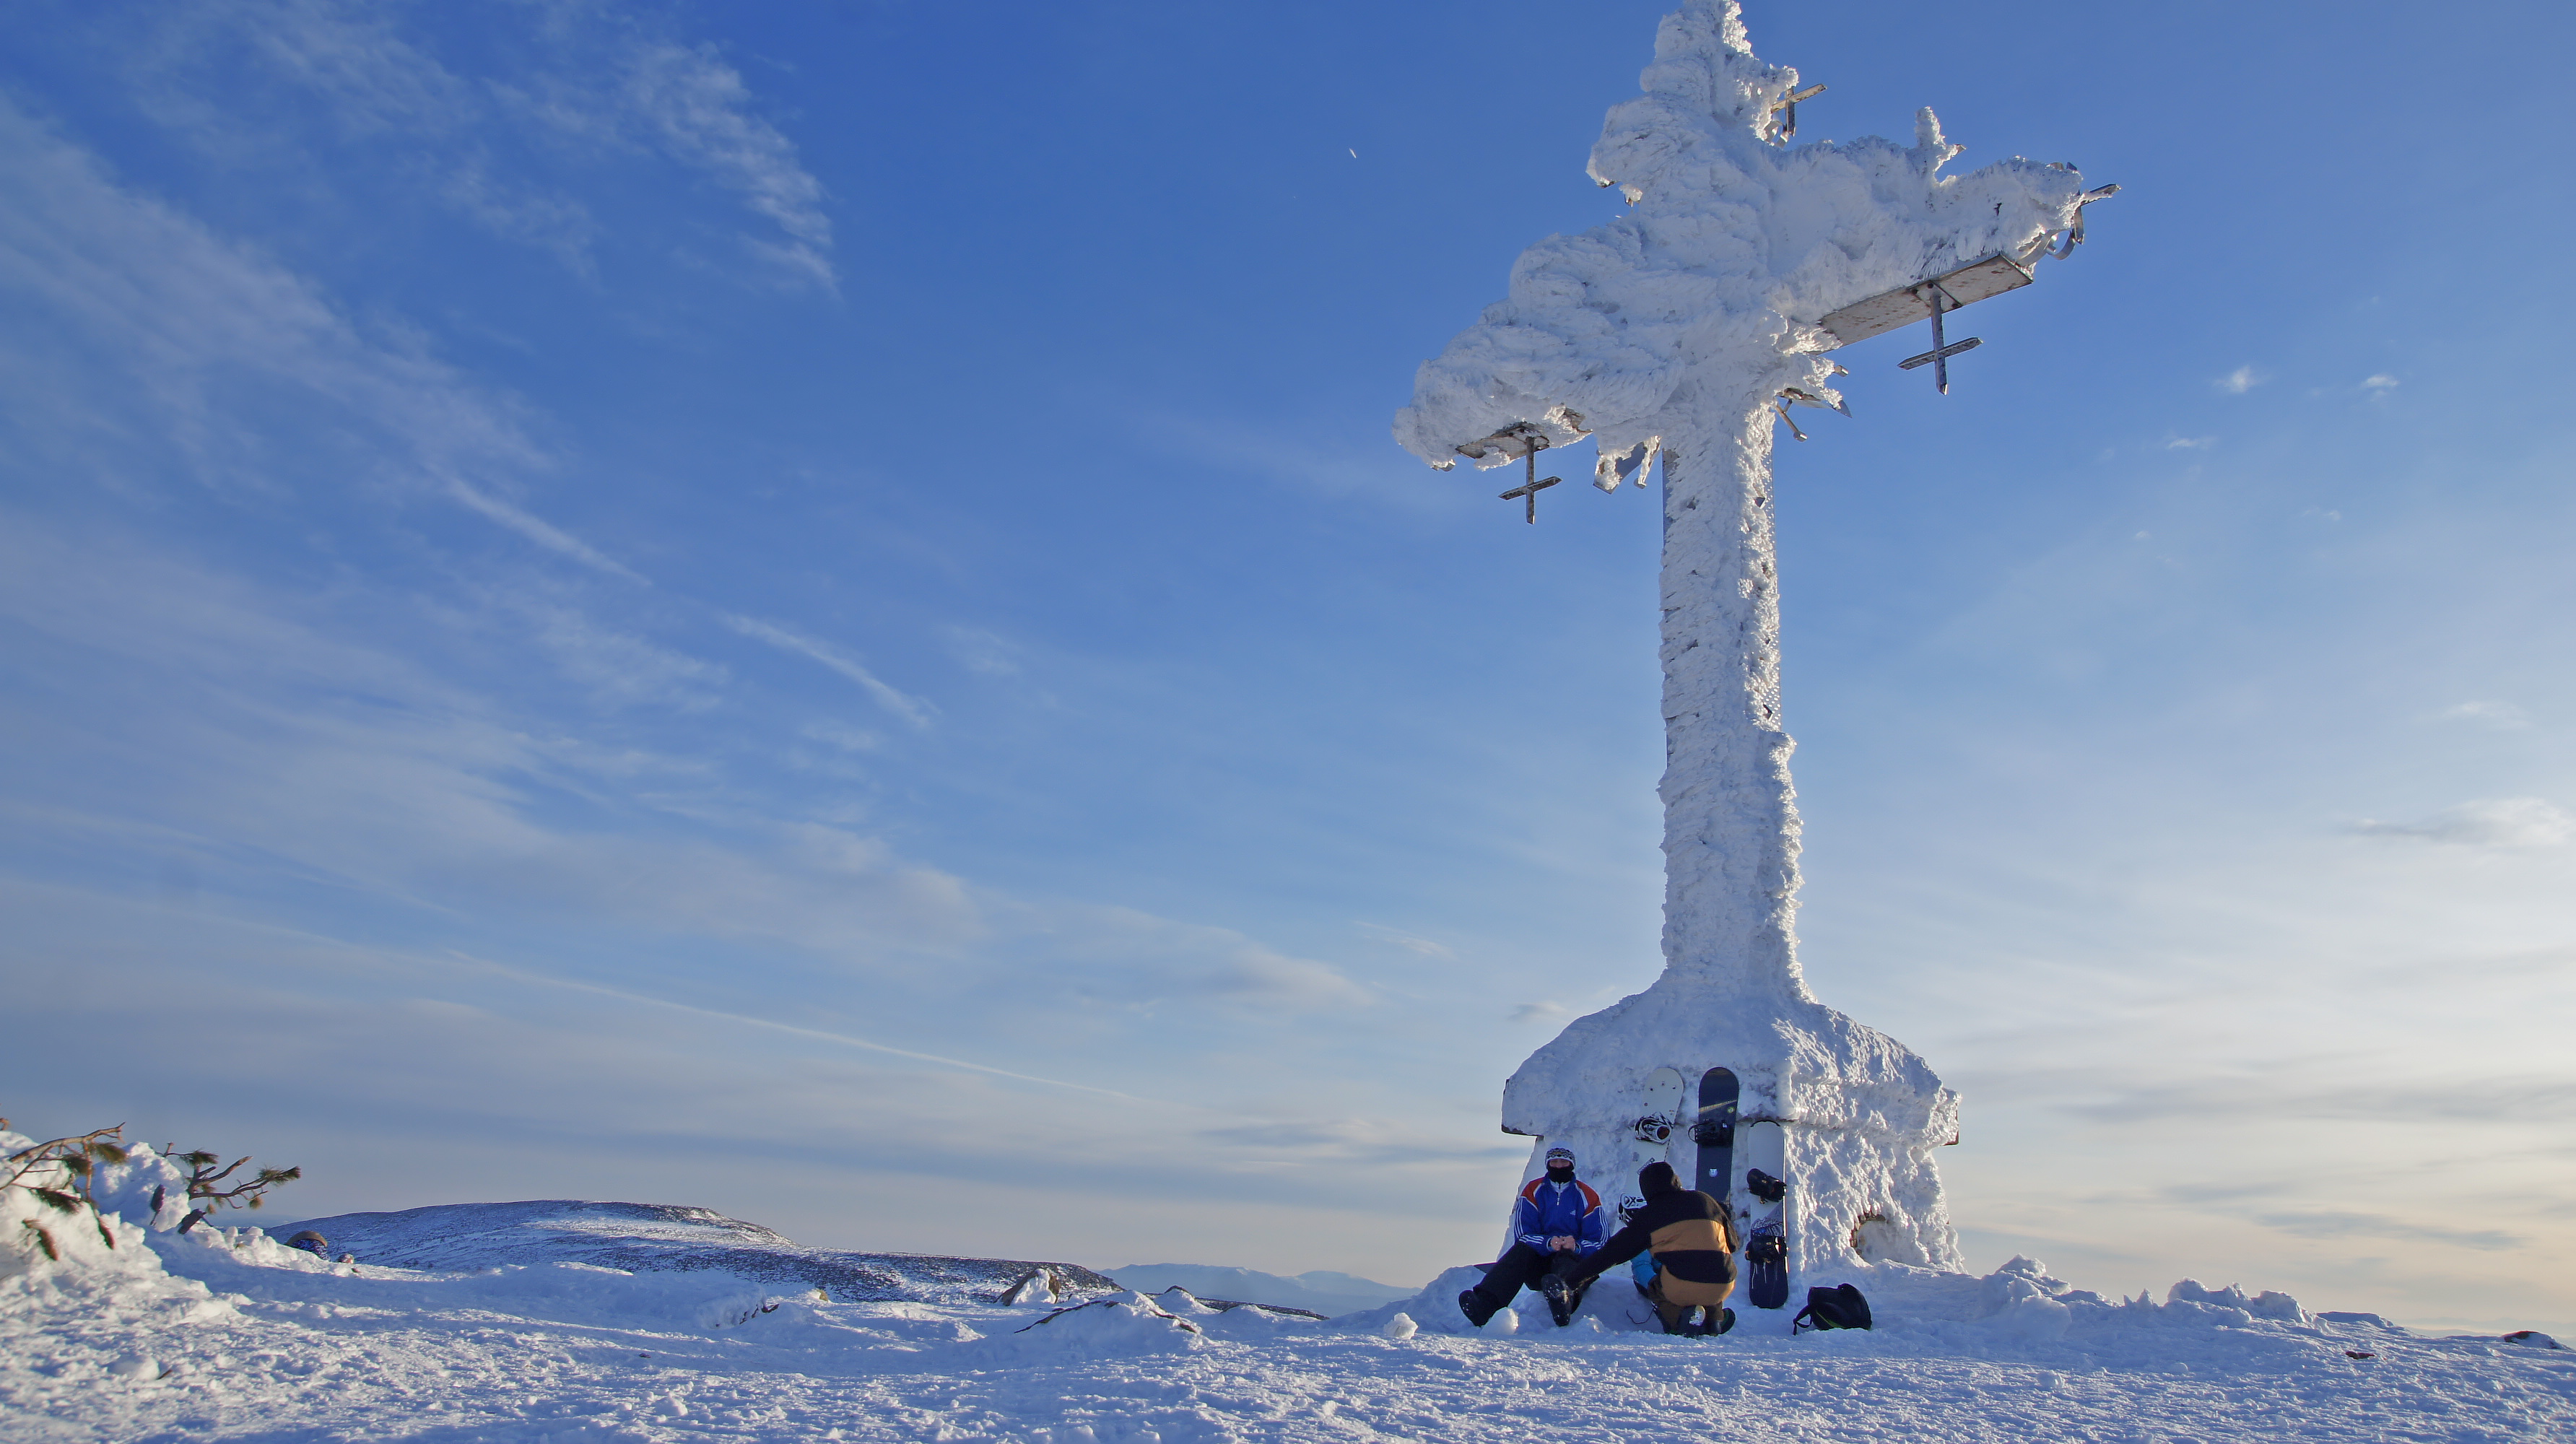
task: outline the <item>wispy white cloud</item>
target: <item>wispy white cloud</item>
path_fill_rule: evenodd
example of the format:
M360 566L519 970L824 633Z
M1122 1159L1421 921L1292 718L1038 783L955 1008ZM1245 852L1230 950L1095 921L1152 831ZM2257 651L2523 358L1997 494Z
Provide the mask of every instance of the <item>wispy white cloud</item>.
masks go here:
M2368 820L2356 824L2352 830L2365 835L2410 838L2489 849L2525 849L2559 847L2576 839L2576 816L2541 798L2525 797L2470 801L2428 819L2407 824Z
M729 613L721 615L722 623L737 633L807 658L856 683L886 709L918 727L929 727L933 710L926 701L912 697L884 682L858 661L828 645L781 626L755 618Z
M468 508L543 547L599 571L636 583L650 585L646 578L557 527L458 478L449 477L446 482L447 493Z
M676 1001L603 984L536 973L478 957L470 960L480 967L524 983L588 993L675 1012L940 1066L983 1073L996 1077L1113 1098L1132 1104L1149 1102L1132 1095L1085 1083L1044 1077L969 1060L895 1046L845 1033Z
M2217 439L2213 437L2190 438L2175 436L2166 441L2166 449L2195 450L2206 450L2214 447Z
M650 127L667 153L741 196L750 209L774 222L787 237L783 242L755 241L755 247L787 272L828 290L837 284L829 258L832 233L820 182L801 165L793 142L752 112L750 94L739 73L723 61L713 47L663 43L636 46L626 57L623 96L631 112Z
M1022 669L1012 644L989 630L960 626L945 628L944 633L950 653L959 663L970 671L989 676L1017 675Z
M2376 373L2362 380L2360 385L2363 389L2373 391L2384 391L2396 388L2402 383L2394 376L2384 373Z
M1087 1009L1097 1020L1165 1012L1205 1022L1214 1011L1267 1018L1372 1007L1377 995L1326 961L1297 956L1235 930L1102 903L1017 897L901 855L888 840L844 826L777 816L709 779L704 800L664 811L678 827L605 826L636 808L638 759L559 743L488 699L442 682L415 663L335 638L283 600L166 551L76 544L21 516L0 527L0 621L52 639L86 676L113 674L158 700L86 745L124 750L135 762L88 779L85 806L42 826L98 830L130 812L217 859L221 871L290 869L345 894L538 926L566 920L591 933L713 940L802 955L835 977L865 979L923 1007L944 997L979 1033L1039 1036ZM638 691L706 686L714 669L537 601L504 603L598 665L626 671L611 684ZM565 796L592 801L586 825L560 813Z
M2402 1241L2430 1239L2474 1250L2499 1251L2524 1247L2529 1240L2511 1232L2494 1229L2461 1229L2425 1220L2354 1211L2316 1209L2258 1214L2255 1220L2266 1227L2301 1237L2324 1239L2375 1238Z
M1403 930L1367 921L1358 921L1357 926L1400 948L1420 956L1446 960L1454 959L1456 955L1453 949L1434 941L1413 935Z
M436 192L455 209L497 237L554 253L566 268L585 278L596 277L593 249L603 229L588 206L578 199L498 176L487 157L469 156L457 162Z
M2467 722L2499 730L2521 730L2533 726L2531 716L2522 708L2510 702L2495 700L2471 700L2454 705L2436 714L2438 720Z
M2243 395L2267 379L2250 365L2244 365L2225 375L2214 380L2212 384L2222 391L2236 395Z
M876 733L838 723L818 721L808 723L800 729L800 735L849 752L863 753L879 751L884 745L884 739Z
M723 666L691 657L632 633L604 626L572 607L529 601L517 607L519 614L534 624L534 638L557 662L565 674L604 700L622 704L657 702L695 709L711 705L729 674Z
M298 143L275 107L248 116L239 101L247 85L283 84L318 102L332 141L388 147L424 182L417 189L498 237L553 252L578 274L595 275L593 253L606 230L565 181L527 152L529 141L551 139L575 161L650 153L708 180L777 230L740 236L764 277L835 290L832 229L821 184L802 164L795 143L760 114L749 86L715 48L654 36L638 17L567 6L493 11L505 21L526 21L511 45L484 58L507 69L482 74L445 63L401 10L335 0L209 0L166 17L144 52L151 111L205 147L236 157L275 158Z
M62 141L0 97L0 287L46 308L86 342L82 365L101 355L124 374L120 404L132 409L128 432L171 438L203 480L273 489L279 470L271 441L239 420L255 387L261 404L313 407L304 432L355 437L367 459L359 475L394 476L409 494L439 496L591 569L641 583L638 573L500 493L498 479L543 473L555 461L527 435L518 403L486 390L427 352L416 337L389 327L362 329L312 283L168 207L115 185L89 153ZM18 358L31 371L57 369L64 360L51 353ZM35 342L0 340L12 352Z

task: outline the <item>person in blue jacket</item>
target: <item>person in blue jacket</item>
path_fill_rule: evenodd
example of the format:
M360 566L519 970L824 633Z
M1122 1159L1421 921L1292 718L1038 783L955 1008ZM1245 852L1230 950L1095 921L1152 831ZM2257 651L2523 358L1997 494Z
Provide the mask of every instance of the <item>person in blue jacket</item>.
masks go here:
M1583 1290L1568 1280L1583 1271L1584 1262L1603 1245L1607 1233L1600 1194L1576 1176L1576 1158L1568 1148L1552 1146L1545 1154L1546 1173L1522 1185L1514 1211L1514 1242L1478 1285L1459 1294L1459 1307L1472 1326L1481 1328L1492 1315L1510 1304L1523 1287L1535 1284L1547 1299L1552 1317L1559 1328L1568 1325Z

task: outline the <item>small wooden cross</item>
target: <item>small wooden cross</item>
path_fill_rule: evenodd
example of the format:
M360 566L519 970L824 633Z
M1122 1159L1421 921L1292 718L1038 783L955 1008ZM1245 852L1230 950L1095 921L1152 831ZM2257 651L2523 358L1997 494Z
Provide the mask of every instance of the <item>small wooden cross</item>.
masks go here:
M1771 109L1775 114L1785 112L1783 123L1777 132L1778 137L1785 138L1797 135L1797 105L1822 93L1827 87L1821 83L1807 88L1788 93L1772 104Z
M1956 309L1959 305L1936 280L1925 284L1915 292L1929 307L1935 345L1932 350L1899 362L1900 369L1913 369L1928 363L1934 365L1937 390L1946 396L1948 388L1946 362L1949 357L1981 346L1981 338L1972 337L1957 343L1944 344L1943 316L1945 309Z
M1527 479L1523 486L1499 494L1500 500L1524 499L1526 504L1525 519L1529 524L1535 524L1535 506L1537 492L1560 483L1561 477L1537 478L1535 474L1535 452L1546 444L1542 438L1526 453Z

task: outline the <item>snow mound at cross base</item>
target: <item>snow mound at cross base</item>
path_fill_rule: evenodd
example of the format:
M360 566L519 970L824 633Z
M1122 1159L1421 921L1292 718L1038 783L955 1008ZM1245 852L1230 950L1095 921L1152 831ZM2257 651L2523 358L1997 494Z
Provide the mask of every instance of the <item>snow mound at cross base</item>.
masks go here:
M579 1263L630 1273L721 1271L792 1293L820 1288L833 1300L992 1303L1041 1265L1037 1262L809 1249L771 1229L698 1207L635 1203L546 1200L422 1207L398 1212L346 1214L301 1223L329 1238L332 1253L351 1252L364 1264L435 1270L476 1270L498 1266ZM1078 1296L1113 1293L1119 1288L1112 1279L1076 1265L1045 1263L1058 1290Z
M2072 1287L2038 1261L2018 1255L1989 1276L1978 1276L1895 1263L1856 1263L1817 1281L1823 1286L1851 1282L1869 1299L1881 1333L1918 1334L1989 1347L2034 1346L2104 1329L2165 1328L2257 1328L2269 1324L2306 1328L2317 1321L2293 1297L2273 1290L2250 1295L2236 1285L2213 1289L2187 1278L2172 1285L2162 1306L2143 1295L2130 1301ZM1457 1295L1484 1279L1480 1266L1461 1266L1443 1272L1413 1298L1334 1318L1327 1327L1339 1331L1378 1332L1403 1313L1425 1334L1477 1334L1460 1312ZM1659 1323L1622 1264L1596 1281L1575 1313L1575 1333L1660 1333ZM1732 1302L1743 1337L1786 1333L1800 1294L1781 1310L1754 1310L1739 1292ZM1525 1290L1514 1304L1526 1337L1557 1338L1536 1290Z

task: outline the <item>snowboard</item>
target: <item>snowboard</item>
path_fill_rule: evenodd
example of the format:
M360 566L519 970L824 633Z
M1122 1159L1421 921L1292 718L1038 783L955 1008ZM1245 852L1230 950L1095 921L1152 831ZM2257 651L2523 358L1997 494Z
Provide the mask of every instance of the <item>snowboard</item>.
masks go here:
M1745 1211L1753 1220L1745 1232L1745 1270L1748 1300L1755 1308L1778 1309L1786 1304L1789 1294L1788 1240L1793 1200L1787 1185L1786 1136L1782 1122L1767 1119L1747 1123L1738 1159L1742 1167Z
M1650 1072L1640 1093L1641 1111L1633 1126L1632 1168L1622 1186L1620 1222L1624 1227L1644 1201L1637 1184L1637 1173L1653 1162L1668 1161L1673 1139L1687 1130L1686 1100L1688 1083L1678 1068L1662 1067ZM1641 1253L1630 1263L1631 1276L1641 1297L1647 1292L1654 1274L1651 1254Z
M1641 1094L1642 1111L1633 1126L1634 1145L1630 1169L1618 1186L1624 1200L1640 1203L1637 1174L1650 1163L1668 1159L1671 1138L1682 1125L1686 1082L1678 1068L1660 1067L1648 1075Z
M1696 1149L1696 1164L1690 1187L1726 1202L1732 1190L1732 1166L1740 1085L1732 1071L1722 1067L1706 1070L1699 1082L1692 1134Z

